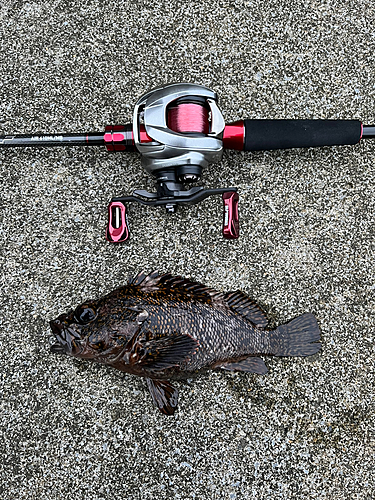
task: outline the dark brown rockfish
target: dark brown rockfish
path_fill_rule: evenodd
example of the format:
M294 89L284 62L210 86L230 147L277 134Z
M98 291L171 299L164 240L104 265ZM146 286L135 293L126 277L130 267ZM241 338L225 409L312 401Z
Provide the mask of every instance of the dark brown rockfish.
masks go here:
M240 291L223 294L202 285L180 277L153 272L148 275L140 273L126 285L97 300L85 302L74 311L61 315L50 323L55 339L51 349L55 353L63 353L80 358L88 359L111 366L119 370L146 378L154 404L165 414L173 414L177 406L178 392L168 380L192 377L197 370L220 369L266 374L267 368L259 355L290 356L309 356L320 350L320 329L313 314L305 314L273 330L266 329L267 319L263 311L248 297Z

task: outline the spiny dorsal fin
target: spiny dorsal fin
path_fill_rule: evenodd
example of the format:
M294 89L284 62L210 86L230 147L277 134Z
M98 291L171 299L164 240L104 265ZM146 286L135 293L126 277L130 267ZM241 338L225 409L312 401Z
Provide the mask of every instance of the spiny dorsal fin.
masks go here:
M147 274L143 271L129 281L129 284L137 286L144 292L160 291L167 292L180 293L187 296L212 303L224 303L224 295L209 287L182 277L183 276L174 276L169 273L160 274L156 271Z
M240 291L234 292L229 292L225 294L224 299L227 305L234 311L251 321L255 326L259 328L263 328L267 326L268 321L266 316L264 312L256 302L249 298L244 292Z
M142 271L133 277L129 277L128 284L129 284L137 286L145 286L148 284L154 283L157 284L160 277L159 273L156 271L151 271L153 272L147 274L147 271Z

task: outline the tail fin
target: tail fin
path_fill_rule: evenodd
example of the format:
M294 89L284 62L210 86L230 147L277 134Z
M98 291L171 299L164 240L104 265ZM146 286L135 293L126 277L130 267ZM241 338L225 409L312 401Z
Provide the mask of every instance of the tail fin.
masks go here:
M277 328L271 334L271 339L273 336L273 341L271 345L273 354L277 356L309 356L314 354L320 350L321 348L320 337L320 329L316 319L313 314L307 313L298 317L285 325L282 325Z

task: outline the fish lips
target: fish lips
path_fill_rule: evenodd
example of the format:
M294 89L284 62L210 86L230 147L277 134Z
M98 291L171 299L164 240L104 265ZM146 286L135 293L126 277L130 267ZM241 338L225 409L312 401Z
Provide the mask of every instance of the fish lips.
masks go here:
M67 323L63 321L61 317L50 321L50 327L54 336L50 340L51 343L50 348L51 352L58 354L67 354L74 355L80 350L76 342L81 340L80 335L71 328L68 327Z

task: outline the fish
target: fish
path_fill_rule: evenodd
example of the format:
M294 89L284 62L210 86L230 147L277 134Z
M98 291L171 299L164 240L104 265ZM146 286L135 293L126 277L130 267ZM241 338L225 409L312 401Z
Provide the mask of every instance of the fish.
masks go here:
M166 273L142 271L128 280L127 284L96 300L87 300L76 308L58 316L50 325L53 334L51 348L53 353L94 361L124 372L145 378L154 404L164 415L173 415L178 405L178 391L170 381L191 378L208 370L221 370L243 372L264 375L268 370L261 356L311 356L321 349L320 328L314 314L306 313L283 325L273 328L267 328L268 320L262 308L242 291L220 292L192 280Z

